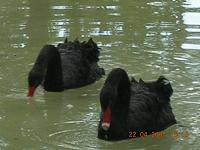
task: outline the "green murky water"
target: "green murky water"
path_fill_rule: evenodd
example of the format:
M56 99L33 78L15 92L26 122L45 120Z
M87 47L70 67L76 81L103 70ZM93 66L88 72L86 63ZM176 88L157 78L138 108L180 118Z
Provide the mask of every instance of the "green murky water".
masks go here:
M10 150L31 149L53 150L57 149L94 150L94 149L101 150L131 149L148 150L164 149L168 150L189 149L195 150L199 149L200 143L200 91L200 0L164 0L160 1L140 0L68 0L44 0L40 1L32 0L20 0L16 1L8 0L0 0L0 7L0 122L0 149L12 149ZM115 67L121 67L126 69L131 77L135 75L136 79L142 78L146 80L151 80L155 79L160 75L164 75L173 82L174 94L171 102L178 122L185 127L174 126L164 132L169 134L166 137L156 138L149 137L117 142L107 142L97 139L97 125L99 117L99 91L105 79L104 78L94 84L81 88L73 90L68 90L61 93L49 93L40 88L37 91L32 104L28 105L26 96L27 90L27 74L32 66L40 48L46 43L50 43L54 44L63 41L66 36L72 40L77 37L81 40L87 40L90 36L95 40L102 49L100 65L108 72ZM171 131L180 131L178 137L171 137ZM190 135L185 137L181 134L185 129Z

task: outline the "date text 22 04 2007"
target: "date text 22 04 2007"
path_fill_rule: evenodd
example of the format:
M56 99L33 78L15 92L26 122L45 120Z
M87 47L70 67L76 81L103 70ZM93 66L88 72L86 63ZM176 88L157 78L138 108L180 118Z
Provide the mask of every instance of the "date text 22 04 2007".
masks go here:
M173 131L169 132L169 133L164 131L156 132L152 132L150 133L145 131L141 132L129 131L128 136L129 138L144 137L148 136L148 135L154 138L162 138L167 136L171 136L173 138L183 137L181 138L189 137L189 131L185 130L181 131L182 132L178 131Z

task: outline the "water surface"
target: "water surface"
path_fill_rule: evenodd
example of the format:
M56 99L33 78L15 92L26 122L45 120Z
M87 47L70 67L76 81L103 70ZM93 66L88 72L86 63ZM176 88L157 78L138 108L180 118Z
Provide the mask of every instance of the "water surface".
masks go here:
M187 149L198 150L200 145L200 102L199 98L200 82L200 2L197 0L173 0L169 1L129 0L125 1L121 0L103 0L99 1L95 0L83 0L79 1L61 0L44 0L40 1L32 0L19 0L14 2L10 0L1 0L0 5L0 119L0 149L73 149L78 150L87 149L92 150L111 149L134 149L147 150L164 149L168 150ZM27 89L27 75L32 66L39 51L45 43L55 44L63 41L67 36L71 41L77 37L81 40L87 40L91 36L101 49L100 65L105 68L107 74L113 67L121 67L127 70L130 76L134 76L137 79L142 78L145 80L155 80L161 75L166 76L172 83L174 89L174 93L171 99L172 107L179 124L166 130L167 136L159 138L148 137L117 142L107 142L97 139L97 127L99 116L100 107L99 102L99 92L105 79L104 78L93 84L82 88L72 90L68 90L61 93L53 93L45 92L42 88L38 88L32 103L27 105L28 98L26 97ZM172 137L170 133L175 131L179 132L178 137ZM182 132L188 130L189 136L183 136Z

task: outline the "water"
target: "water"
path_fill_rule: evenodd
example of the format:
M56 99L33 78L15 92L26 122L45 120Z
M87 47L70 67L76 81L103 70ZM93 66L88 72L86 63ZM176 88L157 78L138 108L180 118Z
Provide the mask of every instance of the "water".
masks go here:
M46 149L50 150L61 149L72 149L79 150L86 149L90 150L113 149L130 149L147 150L164 149L168 150L187 149L198 150L200 145L200 102L199 98L200 92L200 66L200 0L173 0L169 1L165 0L159 1L137 0L103 0L99 1L91 0L72 1L68 0L44 0L40 1L32 0L20 0L16 1L6 0L0 0L0 58L0 149L27 149ZM27 104L28 100L26 96L27 90L27 75L32 66L41 47L46 43L50 43L55 44L63 41L66 36L71 40L77 37L81 40L87 40L90 36L95 40L102 49L101 52L100 65L105 68L107 74L113 67L121 67L126 69L130 76L134 76L137 79L151 80L155 79L160 75L166 76L172 83L174 90L171 103L176 117L179 123L179 126L173 126L165 131L168 135L165 137L151 137L115 142L107 142L97 139L97 126L100 108L98 95L105 78L91 85L81 88L73 90L68 90L61 93L48 93L39 88L36 93L31 104ZM179 132L178 137L172 137L170 133L175 131ZM182 136L183 131L188 131L189 136Z

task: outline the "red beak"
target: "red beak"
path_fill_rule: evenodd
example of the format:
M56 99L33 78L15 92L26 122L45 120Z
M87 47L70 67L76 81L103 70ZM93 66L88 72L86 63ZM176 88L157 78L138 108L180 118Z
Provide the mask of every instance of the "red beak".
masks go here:
M106 132L109 128L111 123L111 111L110 107L107 107L102 113L102 124L101 125L102 127Z
M34 86L30 86L29 89L27 96L29 97L33 97L34 93L36 89L36 87Z

